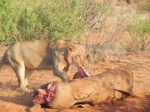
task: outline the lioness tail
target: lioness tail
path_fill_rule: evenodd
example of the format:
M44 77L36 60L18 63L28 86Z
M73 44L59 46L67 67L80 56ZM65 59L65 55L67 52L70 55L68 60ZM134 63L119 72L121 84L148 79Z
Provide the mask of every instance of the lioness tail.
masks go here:
M0 62L0 69L1 69L3 65L6 61L5 53Z

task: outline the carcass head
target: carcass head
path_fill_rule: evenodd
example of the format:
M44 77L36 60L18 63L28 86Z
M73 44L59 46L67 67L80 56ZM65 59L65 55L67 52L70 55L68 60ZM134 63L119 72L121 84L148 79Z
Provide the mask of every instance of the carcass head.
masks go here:
M90 74L83 69L84 68L79 67L77 72L75 74L73 78L74 79L78 78L91 77L91 74Z

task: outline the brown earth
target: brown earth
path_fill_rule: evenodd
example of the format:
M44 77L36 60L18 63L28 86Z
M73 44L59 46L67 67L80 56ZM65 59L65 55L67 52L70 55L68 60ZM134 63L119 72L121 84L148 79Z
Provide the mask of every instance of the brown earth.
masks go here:
M84 108L78 108L62 110L52 109L41 108L37 108L37 111L44 112L50 112L48 111L57 112L61 111L66 112L79 112L77 111L84 112L84 111L91 112L150 112L150 68L149 70L150 64L150 54L142 52L140 54L124 55L117 58L117 60L112 61L110 60L100 61L96 63L90 63L86 66L86 70L93 75L100 73L106 70L120 67L124 66L128 67L132 70L134 78L133 89L133 96L127 98L116 102L114 103L101 103L100 105L92 106L88 106ZM32 107L32 95L30 94L26 94L22 95L17 89L18 85L16 76L14 72L10 66L6 65L4 65L0 72L0 112L28 112L30 107ZM29 82L34 85L40 85L49 82L53 80L56 80L61 81L57 77L53 76L52 71L46 70L35 70L31 72L28 72L32 74L29 78ZM0 46L0 57L2 56L5 51L6 51L7 47L3 46ZM73 66L71 68L71 76L75 73L77 69Z

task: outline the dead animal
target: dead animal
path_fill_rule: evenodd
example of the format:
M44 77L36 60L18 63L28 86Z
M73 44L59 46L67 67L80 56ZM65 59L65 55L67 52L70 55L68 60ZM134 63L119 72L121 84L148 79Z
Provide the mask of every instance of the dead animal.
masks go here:
M83 104L87 104L94 105L102 103L100 102L110 101L108 102L115 100L124 98L132 94L133 81L133 77L131 72L127 70L118 68L118 69L109 70L107 71L91 77L87 77L79 79L75 79L71 81L67 82L51 82L45 86L45 89L37 89L38 93L34 99L33 100L33 101L35 105L40 104L48 106L46 107L61 109L70 108L79 106L83 106ZM35 108L35 106L34 105L31 109L31 110Z

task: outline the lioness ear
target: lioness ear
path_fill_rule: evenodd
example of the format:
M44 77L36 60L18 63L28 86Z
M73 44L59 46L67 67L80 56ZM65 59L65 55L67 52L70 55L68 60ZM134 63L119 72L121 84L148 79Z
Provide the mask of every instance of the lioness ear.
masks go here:
M75 50L75 46L71 44L67 44L69 45L67 47L70 52L73 52Z

